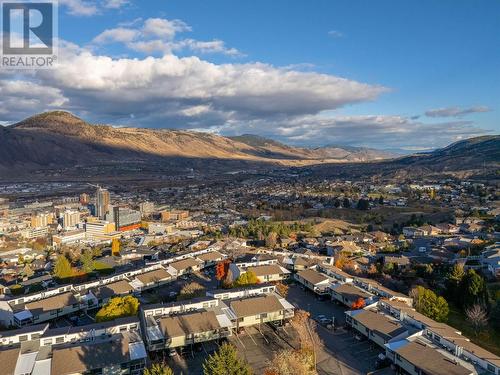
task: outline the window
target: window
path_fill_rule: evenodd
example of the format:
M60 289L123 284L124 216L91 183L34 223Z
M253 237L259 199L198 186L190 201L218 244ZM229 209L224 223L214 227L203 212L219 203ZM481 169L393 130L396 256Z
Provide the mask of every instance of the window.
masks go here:
M267 313L263 313L259 315L261 316L260 317L263 319L267 318L268 314Z
M28 340L28 336L26 335L23 335L19 336L19 341L21 342L26 341Z
M60 343L64 343L64 338L62 335L61 337L57 337L56 340L56 344Z

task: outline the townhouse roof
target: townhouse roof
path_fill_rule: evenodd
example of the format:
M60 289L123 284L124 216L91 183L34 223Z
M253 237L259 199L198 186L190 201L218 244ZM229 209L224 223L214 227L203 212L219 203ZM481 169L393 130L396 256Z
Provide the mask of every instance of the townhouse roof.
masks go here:
M13 348L4 350L0 350L0 361L2 369L2 373L6 375L14 375L18 357L21 349L19 345L18 347Z
M337 293L342 295L344 297L351 302L354 302L361 298L365 299L371 297L371 295L356 287L350 284L346 283L347 284L341 284L332 289L333 290Z
M234 312L237 317L243 317L279 311L284 310L283 306L279 300L275 295L269 295L265 296L253 297L244 299L236 300L230 302L230 307Z
M147 284L163 280L172 278L172 275L162 268L161 268L154 270L137 275L136 278L144 284Z
M121 295L130 293L135 289L130 285L128 281L124 280L119 280L119 281L100 286L95 291L94 295L98 298L103 298L101 299L109 298L115 295Z
M59 375L68 375L78 373L83 373L90 370L102 368L127 362L130 360L129 351L129 340L125 337L121 335L109 341L106 341L93 344L72 344L53 348L51 367L51 373Z
M329 280L329 278L325 275L319 272L312 269L308 269L297 272L297 275L312 284L315 285Z
M25 308L29 310L34 315L42 314L42 313L54 310L59 309L78 303L78 301L72 292L67 292L60 294L32 302L26 303Z
M186 269L190 267L194 267L199 265L202 261L192 258L187 258L182 260L181 260L168 264L172 267L178 271Z
M263 265L251 267L248 268L247 271L251 271L255 273L256 276L262 276L280 274L285 273L289 273L289 271L284 271L280 266L276 264L271 264L273 265Z
M211 251L206 253L198 255L197 258L203 261L216 261L224 257L223 254L217 251Z
M159 321L159 325L162 332L164 333L165 337L177 337L190 335L190 334L206 332L222 328L221 327L214 311L201 311L203 312L198 312L162 318Z
M235 263L245 263L257 261L266 261L273 260L277 259L276 256L268 254L252 254L248 253L240 257L235 260Z
M407 361L424 371L426 374L433 375L469 375L473 373L452 359L449 358L440 353L436 350L417 340L418 341L411 342L397 349L395 351Z
M370 330L376 332L380 336L387 340L391 339L407 331L408 330L398 322L393 319L389 319L388 317L369 310L364 310L354 315L353 313L352 318L354 319Z

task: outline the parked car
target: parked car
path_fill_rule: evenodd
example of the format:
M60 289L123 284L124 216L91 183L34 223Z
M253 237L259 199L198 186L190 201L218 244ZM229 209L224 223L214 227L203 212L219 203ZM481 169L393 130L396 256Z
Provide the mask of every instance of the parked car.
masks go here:
M177 355L177 352L175 348L171 348L168 352L169 357L173 357Z

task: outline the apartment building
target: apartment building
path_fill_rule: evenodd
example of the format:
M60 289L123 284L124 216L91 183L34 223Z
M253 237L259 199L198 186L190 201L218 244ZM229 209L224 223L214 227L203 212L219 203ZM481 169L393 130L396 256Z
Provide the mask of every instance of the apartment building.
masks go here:
M295 280L297 281L305 287L314 292L321 295L325 295L329 293L329 286L333 281L330 277L317 271L313 269L306 269L296 273L294 276Z

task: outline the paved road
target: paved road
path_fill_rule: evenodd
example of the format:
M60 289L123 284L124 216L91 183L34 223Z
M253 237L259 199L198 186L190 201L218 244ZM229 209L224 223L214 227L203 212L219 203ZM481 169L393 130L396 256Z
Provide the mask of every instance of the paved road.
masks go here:
M367 341L360 342L355 339L353 334L343 328L339 328L334 331L321 326L317 326L317 332L325 346L318 346L317 357L317 366L319 375L328 374L338 374L342 375L363 374L374 370L374 365L377 355L384 350L378 348L373 344ZM334 302L329 300L321 301L310 291L304 290L298 285L290 285L289 292L287 298L292 304L299 308L310 312L312 317L322 314L330 318L334 316L338 326L343 326L345 322L344 307L338 305Z

